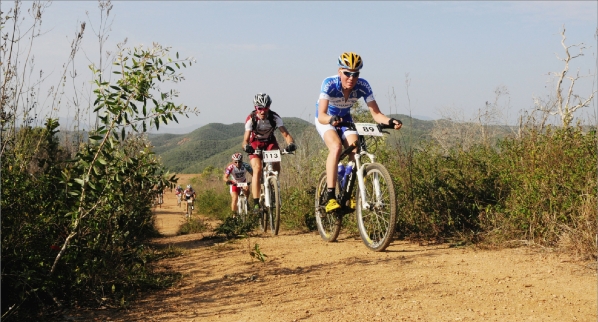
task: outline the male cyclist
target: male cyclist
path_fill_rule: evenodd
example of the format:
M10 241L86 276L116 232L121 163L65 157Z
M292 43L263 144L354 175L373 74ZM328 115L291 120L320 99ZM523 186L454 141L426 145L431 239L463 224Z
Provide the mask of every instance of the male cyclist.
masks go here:
M337 178L337 165L344 146L347 147L357 141L358 137L356 131L345 128L336 128L340 122L353 122L350 113L350 109L358 99L363 98L368 107L375 122L391 125L397 130L401 128L402 124L400 120L388 117L381 113L369 84L365 79L359 77L363 63L360 56L352 52L345 52L338 57L338 74L325 78L322 84L318 102L316 104L315 124L318 132L329 150L326 163L327 183L327 197L326 212L331 212L341 208L335 198L335 189Z
M259 212L260 181L262 174L262 156L253 154L256 149L264 150L275 150L279 148L274 132L278 128L287 144L287 151L292 152L296 150L296 146L292 137L283 124L282 118L276 113L270 110L270 106L272 102L270 96L264 93L257 93L254 98L254 106L255 110L247 117L245 124L245 132L242 145L245 152L249 154L250 162L253 169L253 173L252 192L254 204L254 213ZM273 165L274 170L280 172L280 162L274 162Z
M194 209L194 204L196 196L196 192L194 190L191 185L187 185L187 186L184 192L184 200L188 200L191 198L193 198L192 209Z
M177 198L181 198L182 200L182 194L184 191L180 185L177 185L175 189L175 196L177 196Z
M235 183L242 182L247 182L246 171L253 175L253 171L251 166L247 163L243 162L243 157L241 153L236 153L232 155L232 162L228 164L225 169L223 179L227 183L225 184L230 184L230 193L232 198L231 205L231 209L233 217L237 212L237 207L238 197L240 192L240 188L234 185ZM248 187L242 188L248 197Z

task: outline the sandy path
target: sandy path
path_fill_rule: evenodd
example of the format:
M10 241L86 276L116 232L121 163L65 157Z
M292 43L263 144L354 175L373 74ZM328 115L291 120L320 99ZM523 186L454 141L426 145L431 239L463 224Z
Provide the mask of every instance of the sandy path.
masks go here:
M200 235L173 236L183 219L183 210L178 208L173 194L166 193L165 205L157 209L156 223L161 232L171 236L155 240L160 244L169 244L187 249L185 256L166 261L162 264L183 273L185 277L177 287L146 295L126 310L102 310L86 312L79 318L100 321L597 321L597 284L595 263L578 262L546 250L526 248L507 249L496 251L467 248L451 248L447 245L421 246L401 241L394 241L385 252L375 253L367 250L360 240L342 235L338 243L324 243L317 234L282 231L280 236L256 235L249 238L225 243L217 243ZM255 243L259 244L262 252L268 256L265 264L253 259L248 253Z

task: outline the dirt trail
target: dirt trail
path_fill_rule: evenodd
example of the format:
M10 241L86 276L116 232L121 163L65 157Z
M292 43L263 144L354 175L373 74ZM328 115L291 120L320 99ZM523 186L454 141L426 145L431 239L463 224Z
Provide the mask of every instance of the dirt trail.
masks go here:
M597 321L597 283L595 263L578 262L546 250L526 248L507 249L495 251L466 248L451 248L447 245L421 246L401 241L394 241L385 252L375 253L367 250L360 240L342 235L337 243L324 243L316 233L297 233L281 230L281 236L257 235L246 239L217 244L200 234L173 236L184 219L182 208L177 208L174 194L166 193L164 205L157 209L156 225L162 233L171 236L158 239L156 243L173 245L187 250L185 256L164 261L163 265L184 274L184 279L175 287L146 295L125 311L111 310L87 311L79 319L102 321ZM262 252L268 256L265 264L253 259L248 253L255 243L259 244Z

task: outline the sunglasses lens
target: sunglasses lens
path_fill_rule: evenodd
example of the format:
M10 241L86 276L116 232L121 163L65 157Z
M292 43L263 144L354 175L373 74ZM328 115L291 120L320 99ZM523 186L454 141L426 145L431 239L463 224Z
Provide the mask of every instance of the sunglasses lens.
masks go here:
M359 77L360 72L352 72L344 71L343 74L348 77Z

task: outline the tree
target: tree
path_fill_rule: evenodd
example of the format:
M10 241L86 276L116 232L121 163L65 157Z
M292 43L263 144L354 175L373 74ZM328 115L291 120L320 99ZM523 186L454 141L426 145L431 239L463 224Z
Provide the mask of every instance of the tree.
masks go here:
M534 102L537 111L543 112L542 126L549 115L559 115L563 127L569 127L573 119L573 113L582 108L590 105L597 91L593 90L591 94L586 99L574 93L574 88L575 82L584 77L593 75L581 75L579 70L572 76L568 76L570 62L574 59L583 56L583 50L586 49L584 43L581 43L567 46L565 43L566 38L565 33L564 25L561 34L561 44L565 51L565 58L560 58L557 54L557 58L565 63L563 71L551 73L557 78L555 92L556 98L551 98L546 102L539 98L534 97ZM568 79L570 83L566 93L564 93L563 82ZM571 54L569 50L576 47L580 50L577 54Z

